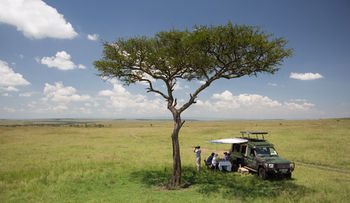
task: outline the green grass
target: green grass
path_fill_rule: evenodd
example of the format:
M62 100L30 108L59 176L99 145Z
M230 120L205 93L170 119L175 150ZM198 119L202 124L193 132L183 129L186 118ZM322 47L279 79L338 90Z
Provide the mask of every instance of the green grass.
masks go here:
M12 126L17 123L13 121L3 121L5 126L0 126L0 202L168 202L248 202L347 202L350 198L350 119L327 119L325 120L287 121L238 121L186 122L180 133L180 144L183 169L182 183L187 187L176 190L167 190L165 186L169 183L172 163L171 135L173 123L165 121L99 121L106 127L32 126L26 121L24 126ZM252 130L267 131L271 134L267 138L276 148L282 157L296 162L296 168L293 174L293 180L280 180L262 181L255 175L246 176L236 173L222 173L203 170L199 172L195 172L193 146L199 145L203 148L202 157L206 158L212 151L229 149L228 145L215 145L204 142L208 140L239 136L240 130Z

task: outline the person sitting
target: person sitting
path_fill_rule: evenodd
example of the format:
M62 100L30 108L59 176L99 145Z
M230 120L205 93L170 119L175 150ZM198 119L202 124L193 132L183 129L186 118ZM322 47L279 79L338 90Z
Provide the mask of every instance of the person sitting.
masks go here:
M228 153L226 152L224 152L224 161L228 161L229 159Z
M212 163L213 158L215 154L216 153L211 153L211 155L207 158L206 163L207 166L210 166Z
M215 155L212 160L212 166L211 167L212 169L216 169L218 165L219 159L218 158L218 154L215 154Z
M232 162L231 154L230 151L227 155L228 157L228 161Z

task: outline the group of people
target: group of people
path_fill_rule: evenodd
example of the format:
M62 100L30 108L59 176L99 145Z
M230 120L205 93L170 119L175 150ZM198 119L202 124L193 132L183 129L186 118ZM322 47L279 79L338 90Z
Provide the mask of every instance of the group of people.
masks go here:
M223 159L219 159L218 157L219 155L213 152L207 159L205 164L212 169L217 169L218 167L221 172L222 170L222 166L225 166L227 171L231 171L231 166L232 168L231 162L230 153L224 152L224 157ZM196 146L194 150L194 153L196 153L196 161L197 171L201 170L200 169L201 161L201 151L200 146ZM220 160L220 165L219 163Z
M207 158L206 163L206 165L213 169L217 169L219 166L219 161L220 159L218 158L218 154L215 154L214 152ZM223 157L222 161L229 161L230 163L231 159L230 161L231 157L230 159L230 153L225 152L223 153L224 155L224 159Z

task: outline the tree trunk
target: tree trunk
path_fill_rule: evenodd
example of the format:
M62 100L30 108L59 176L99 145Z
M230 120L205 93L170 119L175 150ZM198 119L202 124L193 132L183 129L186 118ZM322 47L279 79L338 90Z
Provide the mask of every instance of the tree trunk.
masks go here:
M174 128L173 132L171 136L172 137L173 155L173 170L171 180L171 185L172 187L179 186L181 183L181 168L180 149L179 142L178 138L179 132L181 128L183 123L182 122L179 114L175 115L174 116Z

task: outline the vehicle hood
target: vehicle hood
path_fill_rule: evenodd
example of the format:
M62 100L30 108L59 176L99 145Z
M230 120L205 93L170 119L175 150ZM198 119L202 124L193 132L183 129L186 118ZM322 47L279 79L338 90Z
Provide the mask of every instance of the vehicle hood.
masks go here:
M277 156L273 156L275 157L259 157L258 159L263 162L265 163L272 164L287 164L291 163L291 162L287 160Z

